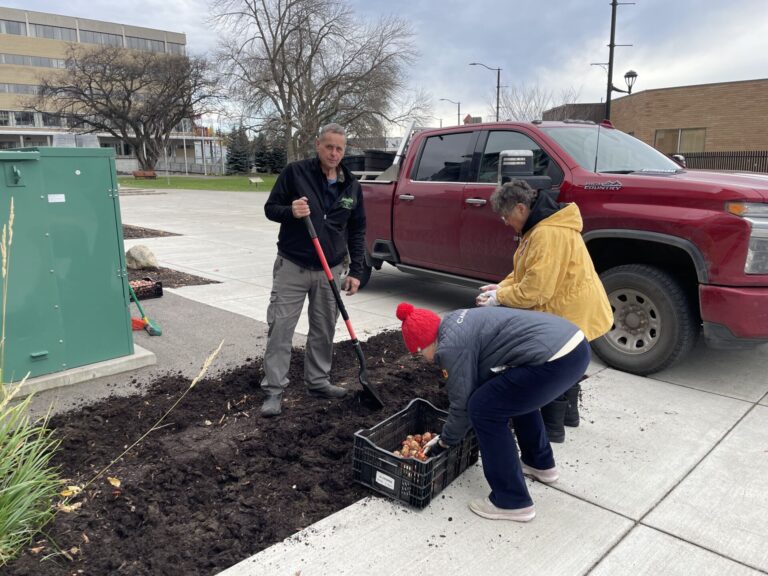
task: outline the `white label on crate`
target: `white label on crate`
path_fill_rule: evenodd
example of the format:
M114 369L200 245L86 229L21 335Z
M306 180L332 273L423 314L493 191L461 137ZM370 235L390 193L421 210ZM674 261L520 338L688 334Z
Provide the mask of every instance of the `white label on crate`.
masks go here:
M64 194L48 194L48 202L51 203L65 203L66 199Z
M382 485L391 490L394 490L395 485L395 481L393 477L386 475L379 471L376 471L375 482Z

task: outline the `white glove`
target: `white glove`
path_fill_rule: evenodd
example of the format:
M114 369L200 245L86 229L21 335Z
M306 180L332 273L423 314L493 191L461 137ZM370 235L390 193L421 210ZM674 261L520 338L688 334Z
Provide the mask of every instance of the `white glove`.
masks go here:
M429 452L430 449L438 443L440 436L436 435L424 446L423 451L425 454Z
M496 284L487 284L489 285L484 285L479 287L480 292L485 292L493 290L494 291L498 289L498 285Z
M496 290L489 290L479 295L476 299L476 305L485 307L490 306L498 306L499 304L496 295Z

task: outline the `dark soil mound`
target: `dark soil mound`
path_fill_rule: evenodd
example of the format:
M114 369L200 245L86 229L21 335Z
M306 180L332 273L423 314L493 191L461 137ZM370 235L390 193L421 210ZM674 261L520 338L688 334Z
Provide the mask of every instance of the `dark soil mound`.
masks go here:
M131 239L150 238L170 236L178 236L179 234L136 226L123 224L122 228L123 232L123 237L126 239Z
M156 270L142 270L128 269L128 276L129 280L140 280L148 278L156 282L161 281L163 288L178 288L188 286L211 284L220 282L189 274L172 269L160 267Z
M260 358L217 379L200 381L160 427L74 500L83 506L72 513L59 513L46 530L48 538L40 538L15 563L2 569L3 574L23 576L70 575L210 575L222 570L369 494L365 488L352 482L351 459L354 432L377 423L406 406L412 398L422 397L441 407L448 406L438 369L408 355L399 332L388 332L363 343L370 382L377 387L386 407L374 412L355 393L340 401L321 400L308 396L303 385L302 351L295 351L282 416L271 419L260 418L259 409L263 397L258 387L262 374ZM153 425L191 383L173 374L154 382L146 395L112 399L54 418L52 424L63 443L56 459L69 485L86 482ZM359 366L351 344L336 344L333 381L357 392ZM115 489L105 477L119 478L121 485Z

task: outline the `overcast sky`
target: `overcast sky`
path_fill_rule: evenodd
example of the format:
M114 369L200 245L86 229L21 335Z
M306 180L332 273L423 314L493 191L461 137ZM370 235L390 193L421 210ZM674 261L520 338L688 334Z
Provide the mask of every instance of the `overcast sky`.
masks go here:
M461 103L461 112L491 119L495 98L496 73L468 63L476 61L501 70L501 86L537 85L560 94L564 90L576 90L579 102L600 102L605 98L607 71L591 63L607 63L611 12L609 0L348 0L361 18L371 19L393 14L411 21L420 60L407 72L412 86L426 90L433 98L433 114L446 125L456 123L457 105L438 100L445 97ZM614 49L614 86L625 88L623 75L629 68L639 73L633 92L663 87L764 78L768 77L768 2L764 0L638 0L633 4L620 5L617 12L616 43L633 45ZM215 48L218 36L208 21L208 0L67 0L0 0L3 6L103 20L186 33L189 53L204 53Z

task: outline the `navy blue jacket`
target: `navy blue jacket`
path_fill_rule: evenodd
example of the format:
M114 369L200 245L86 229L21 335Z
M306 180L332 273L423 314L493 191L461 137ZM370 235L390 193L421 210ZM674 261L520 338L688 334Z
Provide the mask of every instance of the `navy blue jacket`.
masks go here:
M458 310L448 313L442 320L439 326L435 361L447 374L446 388L450 402L449 413L441 434L441 440L448 445L454 445L460 442L471 425L467 412L467 404L472 393L481 385L496 375L490 369L502 366L542 365L569 341L580 330L577 326L566 320L548 313L502 307L483 307Z
M366 221L360 184L344 166L339 165L338 178L339 195L328 211L322 198L326 191L326 180L318 158L291 162L280 174L264 207L266 218L281 224L277 244L279 254L300 267L315 270L323 269L303 221L294 217L291 208L291 202L306 196L311 212L310 216L328 264L332 267L342 262L348 250L350 255L350 277L362 278L365 255L365 237Z

